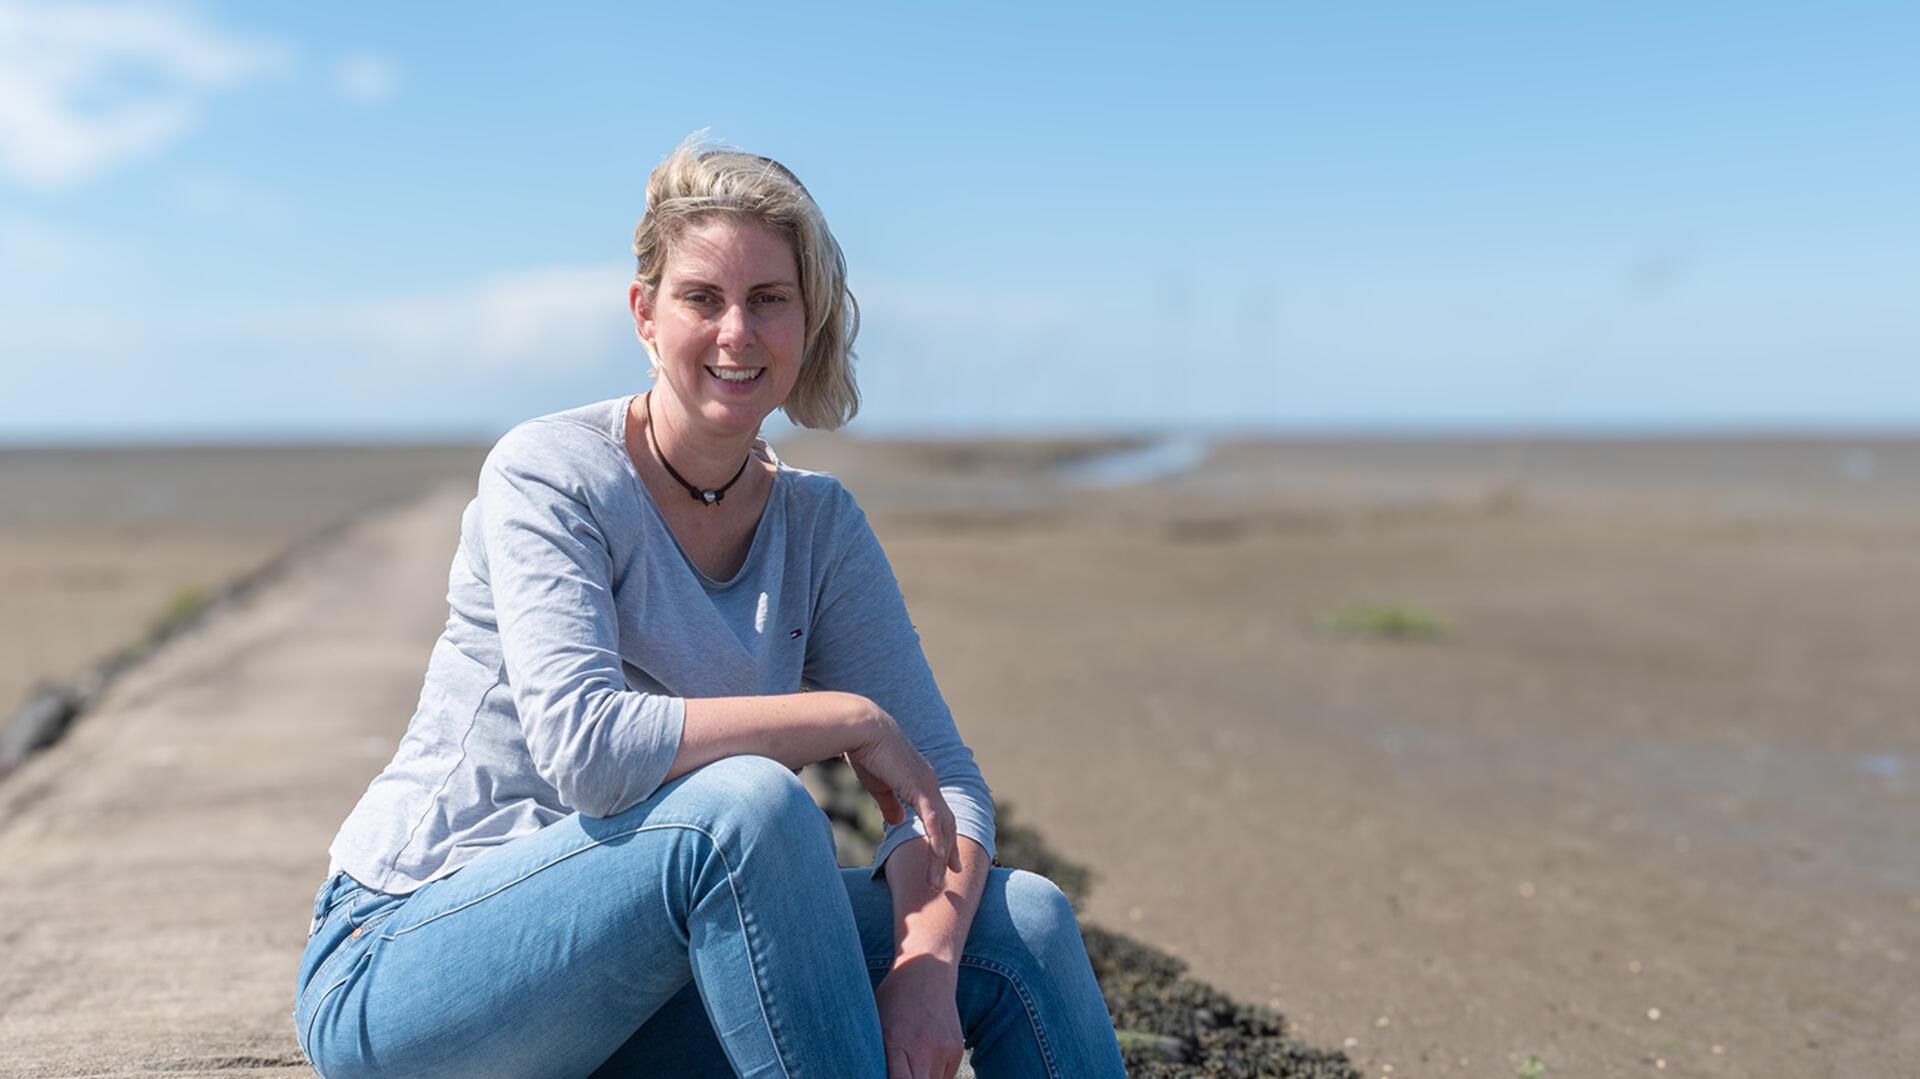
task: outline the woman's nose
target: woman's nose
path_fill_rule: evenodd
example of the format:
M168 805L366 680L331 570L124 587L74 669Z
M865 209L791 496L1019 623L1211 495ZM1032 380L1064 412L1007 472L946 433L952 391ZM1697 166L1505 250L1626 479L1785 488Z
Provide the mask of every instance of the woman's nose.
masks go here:
M721 315L717 343L722 347L732 350L742 349L748 344L751 336L744 304L735 304L726 308Z

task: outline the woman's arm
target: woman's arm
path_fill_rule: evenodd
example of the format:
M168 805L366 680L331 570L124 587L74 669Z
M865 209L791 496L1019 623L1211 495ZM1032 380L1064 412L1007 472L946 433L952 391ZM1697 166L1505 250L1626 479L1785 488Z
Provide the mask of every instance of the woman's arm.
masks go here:
M891 717L869 699L854 693L823 691L791 694L687 699L679 751L667 775L669 780L723 757L741 754L767 755L794 769L845 752L857 776L875 798L889 826L903 826L907 809L913 811L927 837L928 857L920 876L928 889L938 889L944 870L962 871L956 819L941 790L939 777Z
M604 448L593 443L598 434L566 421L541 418L514 427L494 445L481 469L475 506L482 570L490 591L507 684L533 767L566 807L597 818L613 815L649 796L663 781L681 738L685 700L677 696L628 689L620 658L619 622L613 596L611 552L595 493L618 476L605 473Z
M671 780L727 756L751 754L770 757L792 768L835 757L866 740L878 717L874 702L852 693L827 691L778 695L687 698L679 748L665 779Z
M895 721L898 729L934 772L939 790L958 830L990 855L994 850L994 818L991 794L936 685L888 559L859 506L843 491L834 547L838 552L818 583L803 680L810 689L846 691L872 701ZM885 875L887 860L900 845L928 831L918 812L888 823L872 864L873 876ZM959 844L941 851L954 866Z
M894 916L895 958L875 992L890 1066L917 1066L938 1079L953 1076L963 1056L964 1037L956 1000L959 962L991 868L991 855L972 840L959 843L961 869L943 876L938 888L923 888L924 871L932 859L925 840L915 838L900 845L891 857L888 878Z
M941 886L931 889L924 887L931 855L927 842L919 837L902 844L890 858L891 870L887 875L892 901L896 948L894 970L926 960L949 977L957 977L957 967L991 867L992 855L969 837L961 846L962 869L958 872L944 872Z

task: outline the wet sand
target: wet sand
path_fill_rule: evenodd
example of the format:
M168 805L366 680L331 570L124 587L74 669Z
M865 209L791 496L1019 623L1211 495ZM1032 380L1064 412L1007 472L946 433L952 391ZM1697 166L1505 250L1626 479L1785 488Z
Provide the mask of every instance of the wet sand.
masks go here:
M959 446L840 461L856 492L906 487L923 460L967 460L966 493L891 500L876 518L944 687L998 795L1017 801L1056 846L1096 867L1091 917L1174 950L1202 979L1285 1012L1308 1042L1346 1046L1368 1075L1511 1075L1534 1057L1560 1075L1909 1075L1920 1069L1920 1029L1907 1009L1920 995L1920 738L1910 632L1920 621L1920 448L1912 444L1656 443L1218 445L1201 468L1147 488L1064 492ZM1322 630L1322 615L1356 603L1413 605L1445 620L1451 631L1438 641L1355 639Z
M1307 1042L1348 1047L1369 1076L1510 1075L1535 1057L1556 1075L1906 1075L1920 1069L1920 1027L1907 1021L1920 991L1920 743L1910 628L1920 623L1920 449L1909 443L1220 443L1191 471L1138 486L1071 486L1072 467L1110 444L871 444L832 437L776 441L787 461L839 473L870 511L902 582L937 675L993 789L1062 852L1097 871L1088 917L1175 951L1200 979L1287 1013ZM399 734L444 608L444 571L479 450L449 460L454 486L392 520L416 553L378 579L341 561L341 587L378 588L379 647L355 662L382 675L314 737L329 765L291 794L261 782L240 804L290 821L271 895L292 900L285 923L260 922L261 992L286 994L272 962L291 967L327 838ZM1432 641L1343 636L1323 628L1323 615L1355 603L1410 604L1443 618L1449 632ZM129 534L99 526L91 564L146 564L151 522ZM228 477L228 519L280 517L252 509L284 463L227 466L269 478L251 489ZM58 543L5 550L10 581L28 578ZM32 852L47 842L20 822L0 827L0 846ZM33 1009L17 983L0 997L0 1029ZM78 763L49 761L35 774L84 776ZM9 654L31 633L7 618ZM174 690L225 697L189 680ZM208 544L206 566L231 556Z
M414 496L435 482L472 482L486 448L473 446L351 447L192 447L40 450L0 449L0 668L0 717L11 711L38 679L71 680L86 665L135 638L174 604L213 590L314 533L378 506Z

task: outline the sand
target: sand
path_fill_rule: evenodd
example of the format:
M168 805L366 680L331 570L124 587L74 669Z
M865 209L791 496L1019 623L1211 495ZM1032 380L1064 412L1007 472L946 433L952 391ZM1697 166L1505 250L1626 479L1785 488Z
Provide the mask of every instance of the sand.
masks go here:
M796 438L779 446L789 462L840 473L874 516L942 686L990 784L1059 850L1098 873L1087 916L1175 952L1199 979L1285 1012L1307 1042L1346 1047L1369 1076L1564 1074L1895 1076L1920 1071L1920 833L1911 627L1920 623L1920 453L1912 443L1218 444L1198 470L1140 487L1070 488L1057 469L1101 448L1053 443L907 446ZM368 520L277 586L163 651L61 745L0 785L0 1045L21 1046L32 1075L286 1060L292 970L327 839L403 729L444 604L444 574L471 475ZM1322 616L1360 602L1420 607L1448 627L1436 640L1383 640L1328 631ZM233 987L217 999L166 987L197 985L213 949ZM29 561L69 547L59 542L5 553ZM34 633L8 614L8 652ZM59 888L98 898L60 903Z
M968 462L1008 508L961 509L936 497L876 515L936 669L995 791L1018 802L1054 844L1100 872L1088 913L1186 958L1197 977L1285 1012L1308 1042L1346 1046L1368 1075L1511 1075L1535 1059L1559 1074L1902 1075L1920 1071L1920 1030L1904 1002L1920 998L1920 731L1911 718L1920 672L1908 659L1920 611L1920 455L1912 444L1674 442L1665 444L1226 446L1194 474L1141 491L1050 493L1013 459ZM1452 633L1433 642L1351 639L1323 632L1319 616L1357 602L1416 605L1447 620ZM854 489L888 489L890 467L844 461ZM902 473L951 457L951 447L897 458Z
M378 506L413 497L435 482L471 483L486 448L469 446L347 447L192 447L36 450L0 448L0 624L0 716L14 707L38 680L71 680L89 664L162 618L172 605L212 591L307 537Z

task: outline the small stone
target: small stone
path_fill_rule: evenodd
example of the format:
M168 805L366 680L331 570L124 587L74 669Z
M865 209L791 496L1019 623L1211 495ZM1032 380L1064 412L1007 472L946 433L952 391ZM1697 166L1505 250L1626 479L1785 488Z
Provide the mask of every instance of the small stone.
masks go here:
M1387 1016L1380 1016L1375 1021L1374 1025L1378 1028L1384 1028L1390 1025L1390 1018Z
M1344 1039L1343 1046L1350 1049L1357 1047L1359 1043L1359 1039L1350 1036Z
M1647 1018L1651 1021L1658 1021L1661 1017L1661 1010L1656 1007L1647 1009Z
M1720 1044L1715 1044L1710 1047L1713 1055L1724 1055L1726 1051L1725 1046Z
M1115 1035L1122 1052L1139 1055L1144 1055L1172 1062L1180 1062L1185 1060L1187 1053L1186 1043L1180 1038L1131 1029L1115 1029Z
M1530 899L1534 897L1536 890L1535 885L1529 881L1521 881L1518 885L1518 894L1524 899Z

